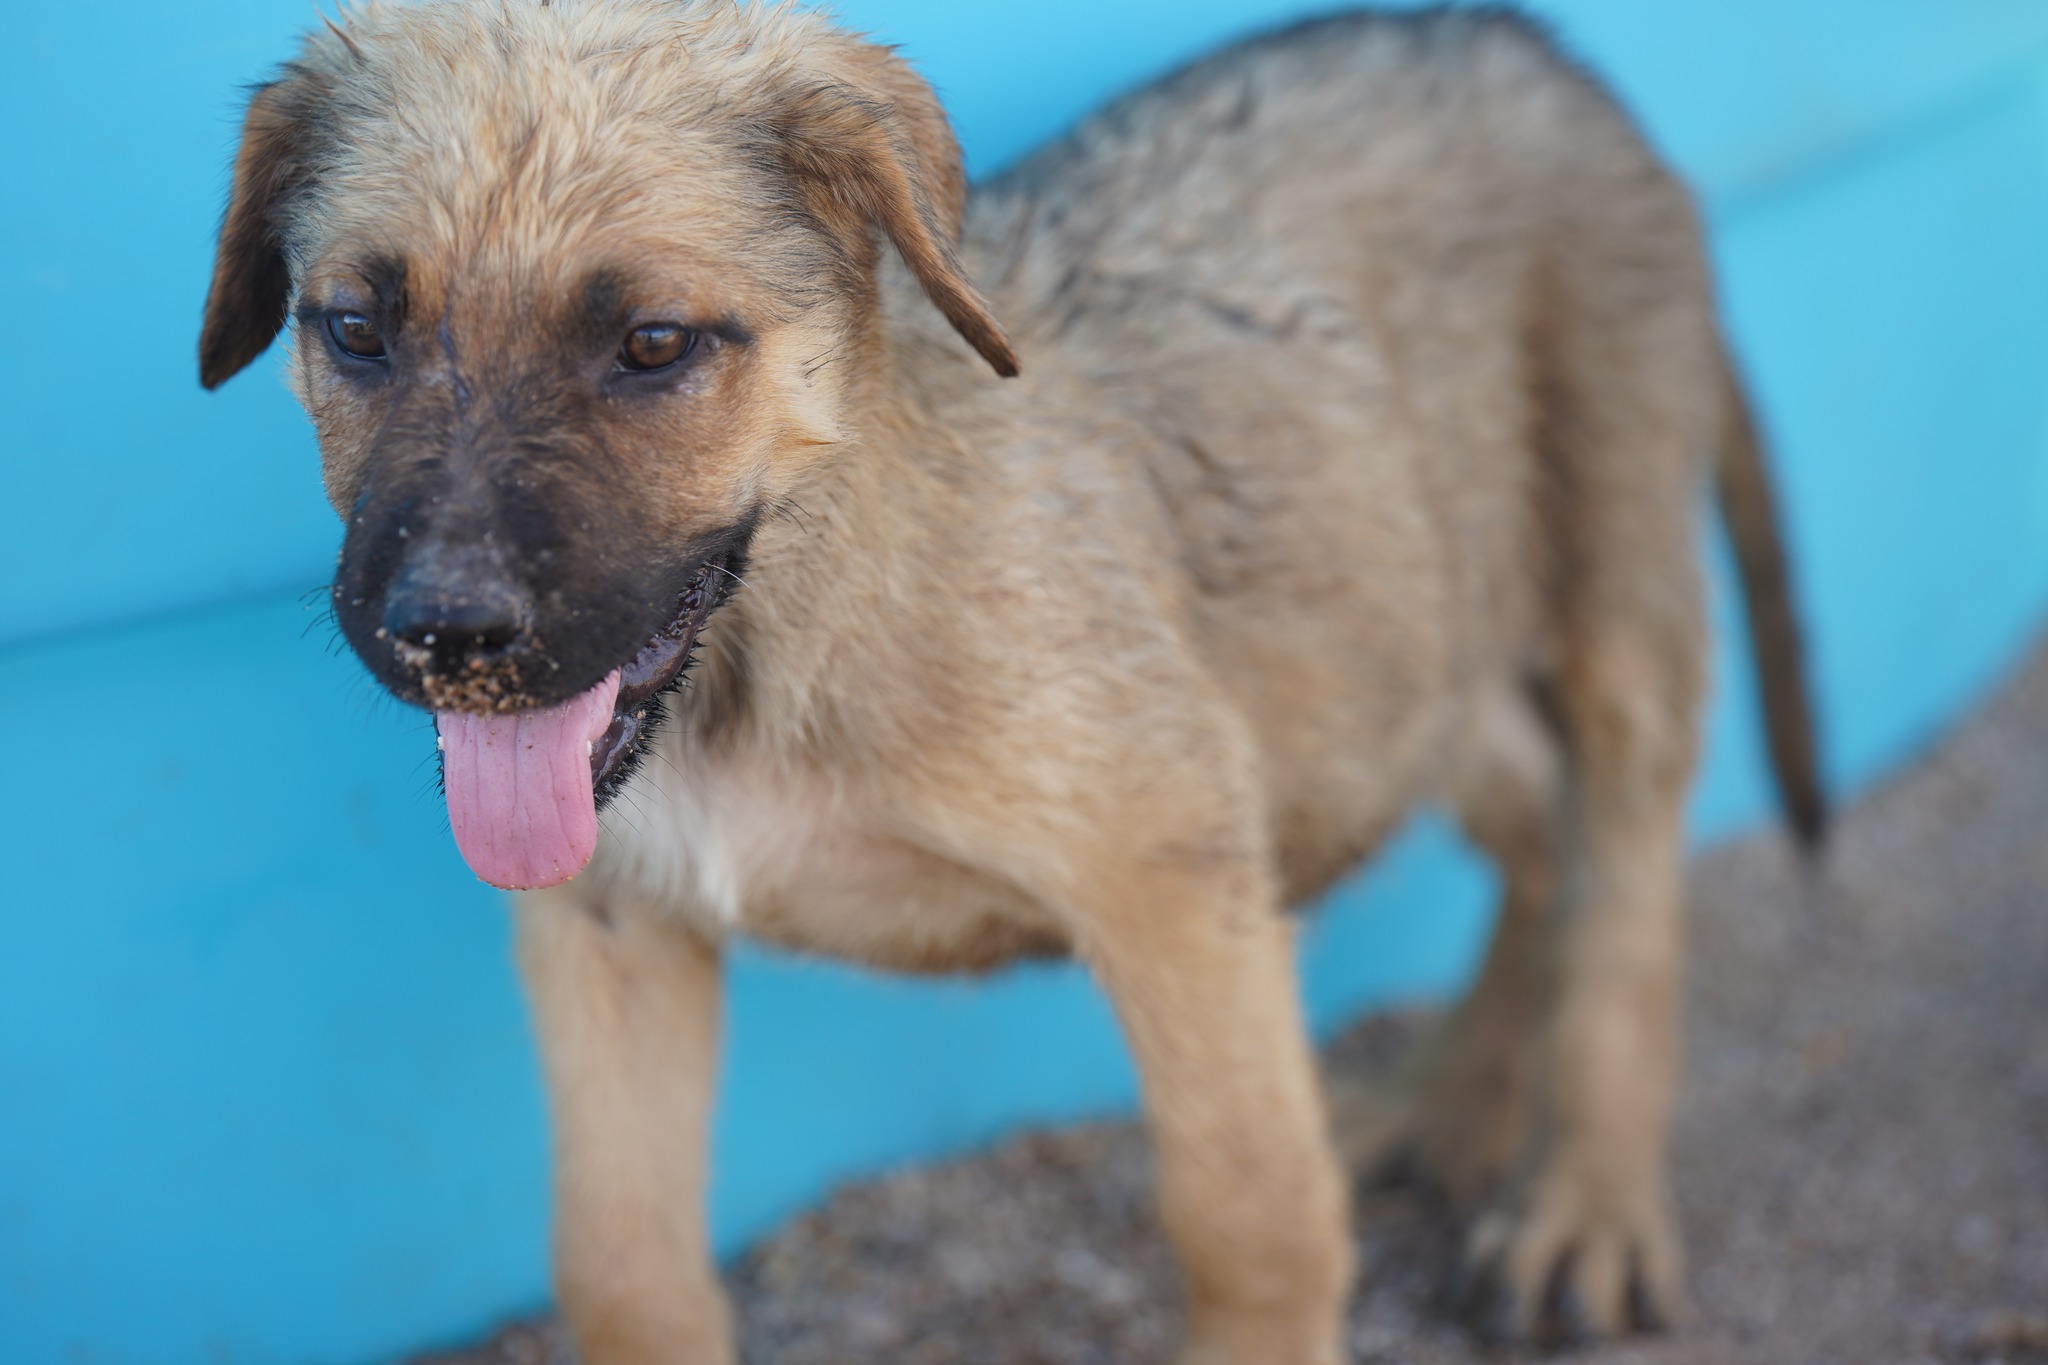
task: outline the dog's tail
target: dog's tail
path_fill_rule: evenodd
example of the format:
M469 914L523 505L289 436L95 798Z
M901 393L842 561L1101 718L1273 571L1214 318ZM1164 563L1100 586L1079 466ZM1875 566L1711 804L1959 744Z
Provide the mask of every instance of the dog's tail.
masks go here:
M1817 732L1800 626L1794 609L1791 579L1776 499L1753 413L1730 359L1723 355L1724 432L1715 463L1717 494L1733 545L1753 653L1770 760L1785 817L1799 842L1810 852L1818 852L1826 837L1830 813L1820 774Z

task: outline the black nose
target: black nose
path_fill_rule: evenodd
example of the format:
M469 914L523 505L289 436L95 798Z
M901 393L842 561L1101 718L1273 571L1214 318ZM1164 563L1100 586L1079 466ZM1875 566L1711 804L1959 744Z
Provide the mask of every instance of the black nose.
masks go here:
M394 579L386 597L384 629L392 640L410 646L416 671L446 675L501 663L526 642L527 627L532 615L532 600L497 555L485 546L428 544L411 556Z

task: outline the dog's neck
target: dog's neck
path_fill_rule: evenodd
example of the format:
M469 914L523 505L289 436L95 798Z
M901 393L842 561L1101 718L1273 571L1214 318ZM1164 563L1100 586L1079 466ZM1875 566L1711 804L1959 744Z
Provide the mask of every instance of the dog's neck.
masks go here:
M757 531L745 585L717 618L691 693L680 700L680 717L702 741L830 750L911 723L940 724L975 680L959 676L959 659L971 656L978 594L971 577L1012 493L1002 473L990 409L1005 407L1016 395L956 338L906 279L884 290L849 390L839 447L772 508Z

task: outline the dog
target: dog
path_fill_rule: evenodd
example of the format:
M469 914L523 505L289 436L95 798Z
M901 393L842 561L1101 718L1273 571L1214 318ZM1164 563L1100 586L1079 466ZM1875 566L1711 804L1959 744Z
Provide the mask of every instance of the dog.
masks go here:
M349 644L392 695L435 712L451 827L472 869L517 895L517 935L556 1127L558 1301L590 1365L734 1358L702 1208L724 942L738 935L903 972L982 971L1029 955L1074 954L1109 994L1140 1070L1163 1221L1185 1277L1187 1365L1333 1365L1352 1268L1346 1197L1296 991L1291 906L1317 897L1420 803L1447 806L1503 875L1498 936L1414 1112L1416 1155L1472 1213L1467 1255L1510 1332L1542 1335L1566 1305L1597 1333L1656 1326L1681 1311L1683 1268L1663 1163L1678 1068L1682 804L1696 758L1707 649L1695 520L1710 476L1734 533L1780 791L1795 829L1817 838L1825 816L1791 594L1764 462L1719 331L1694 203L1606 93L1528 21L1494 9L1339 15L1240 44L1127 97L972 194L936 96L900 57L805 11L688 0L425 0L362 6L320 30L248 104L199 345L203 384L222 384L291 326L290 381L318 430L326 492L345 525L332 608ZM626 792L635 818L600 818Z

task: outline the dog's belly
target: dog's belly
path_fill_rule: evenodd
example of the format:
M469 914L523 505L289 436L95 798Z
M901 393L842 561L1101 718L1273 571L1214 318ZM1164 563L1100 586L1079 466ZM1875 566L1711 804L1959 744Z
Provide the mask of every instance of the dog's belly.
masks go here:
M709 756L674 741L663 745L607 820L593 872L608 895L636 898L683 918L715 940L735 933L771 944L903 972L985 971L1022 957L1062 956L1067 950L1066 933L1038 903L1001 880L916 845L860 796L812 769L759 756Z

